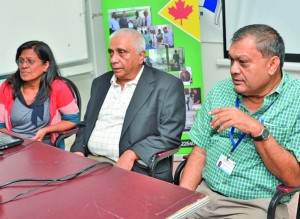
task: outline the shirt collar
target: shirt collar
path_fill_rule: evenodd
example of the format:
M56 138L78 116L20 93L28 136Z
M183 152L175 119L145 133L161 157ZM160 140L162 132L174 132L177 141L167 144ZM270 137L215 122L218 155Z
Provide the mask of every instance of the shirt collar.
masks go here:
M282 76L281 80L279 84L276 88L270 95L274 93L278 93L282 92L285 82L286 84L287 78L287 74L283 69L282 71Z
M269 96L273 95L275 93L280 94L280 92L282 92L285 82L286 84L287 78L287 74L283 69L282 71L282 77L280 82L276 88L273 90L275 91L273 91L266 96L266 97ZM238 101L242 101L242 95L238 93L237 94L237 98L240 100Z
M135 78L135 79L132 80L126 83L126 85L132 85L130 84L137 85L138 82L140 78L144 68L144 65L142 65L142 67L139 72ZM117 82L115 81L117 81L117 77L115 75L114 73L110 81L111 83L112 84L116 86L118 86Z

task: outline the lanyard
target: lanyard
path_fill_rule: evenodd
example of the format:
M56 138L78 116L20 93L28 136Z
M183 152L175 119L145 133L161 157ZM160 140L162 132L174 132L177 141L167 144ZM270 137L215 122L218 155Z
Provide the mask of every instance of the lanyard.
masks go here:
M246 135L246 133L242 133L242 134L239 138L237 142L234 141L234 136L233 138L235 129L236 128L232 127L230 133L230 139L232 144L232 148L229 154L228 153L227 159L229 159L234 151ZM239 108L239 102L238 98L236 98L235 105L236 108Z

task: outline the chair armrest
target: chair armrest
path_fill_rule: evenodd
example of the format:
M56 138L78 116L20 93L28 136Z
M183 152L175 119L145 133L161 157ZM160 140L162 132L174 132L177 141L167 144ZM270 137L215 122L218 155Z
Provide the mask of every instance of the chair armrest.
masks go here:
M59 132L58 131L58 135L54 144L54 146L59 148L59 146L60 142L66 138L70 137L71 135L76 134L79 130L80 128L85 126L85 123L83 122L79 122L75 127L68 130L63 131Z
M275 214L276 208L282 198L285 196L296 193L296 192L300 191L300 185L296 187L289 187L282 184L276 187L277 191L273 197L272 198L268 208L267 219L271 219L275 218Z
M184 155L183 158L185 160L187 160L189 156L190 155Z
M58 132L58 135L65 135L67 137L73 134L77 133L80 128L85 126L85 122L79 122L75 127L67 130Z
M154 177L156 165L162 160L168 158L178 152L180 148L176 148L176 149L169 150L161 152L158 153L153 156L152 162L150 166L150 174L153 178Z
M163 159L173 155L179 151L179 148L175 148L177 149L174 149L162 152L156 154L156 159Z
M282 185L277 186L276 189L284 193L289 193L287 194L294 193L300 191L300 186L294 187L289 187L282 184Z
M183 159L177 167L175 171L174 178L174 183L175 185L179 185L181 174L185 166L188 159L189 155L185 155L184 154Z

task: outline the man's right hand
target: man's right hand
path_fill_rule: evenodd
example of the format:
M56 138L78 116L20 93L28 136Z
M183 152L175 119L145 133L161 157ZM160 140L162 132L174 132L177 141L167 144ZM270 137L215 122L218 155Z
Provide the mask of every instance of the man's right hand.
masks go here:
M221 108L215 109L210 112L210 115L214 115L214 117L211 121L211 125L213 129L214 129L218 128L218 132L221 132L228 128L234 127L235 128L242 132L249 134L252 136L257 136L262 132L260 131L264 128L263 125L258 120L248 115L235 107L223 107Z

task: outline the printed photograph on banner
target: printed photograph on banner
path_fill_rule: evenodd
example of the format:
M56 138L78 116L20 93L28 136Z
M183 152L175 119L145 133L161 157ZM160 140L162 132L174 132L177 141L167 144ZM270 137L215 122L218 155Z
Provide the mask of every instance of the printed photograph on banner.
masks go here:
M186 121L184 129L183 134L187 134L190 130L195 120L197 115L196 116L196 111L187 111L186 114Z
M184 132L188 132L196 118L196 111L200 109L202 101L201 100L201 89L199 88L186 88L184 89L186 108L186 122L184 130Z
M201 97L201 89L199 88L186 88L184 89L185 94L186 106L186 111L195 111L200 109L201 107L201 102L202 104Z
M170 48L168 49L169 57L169 62L170 70L173 71L181 71L185 69L184 62L185 58L184 57L184 48Z
M152 49L172 48L174 47L174 39L172 26L171 24L167 24L165 25L158 25L145 27L139 27L137 30L141 32L143 35L145 39L146 43L146 48L147 50Z
M121 29L119 28L126 28L137 29L143 26L150 27L152 24L150 6L143 6L141 7L124 8L120 8L112 9L108 10L109 30L111 35L114 31Z
M192 69L191 67L187 67L186 65L185 70L179 71L179 72L175 74L173 74L177 77L182 80L183 84L186 85L192 85Z
M191 110L199 110L201 107L201 102L202 104L201 97L201 89L199 88L191 88L190 91L190 97L192 102L189 108Z
M163 49L153 49L149 50L149 55L150 63L151 61L153 67L165 71L181 71L185 70L185 63L184 48L167 48Z

